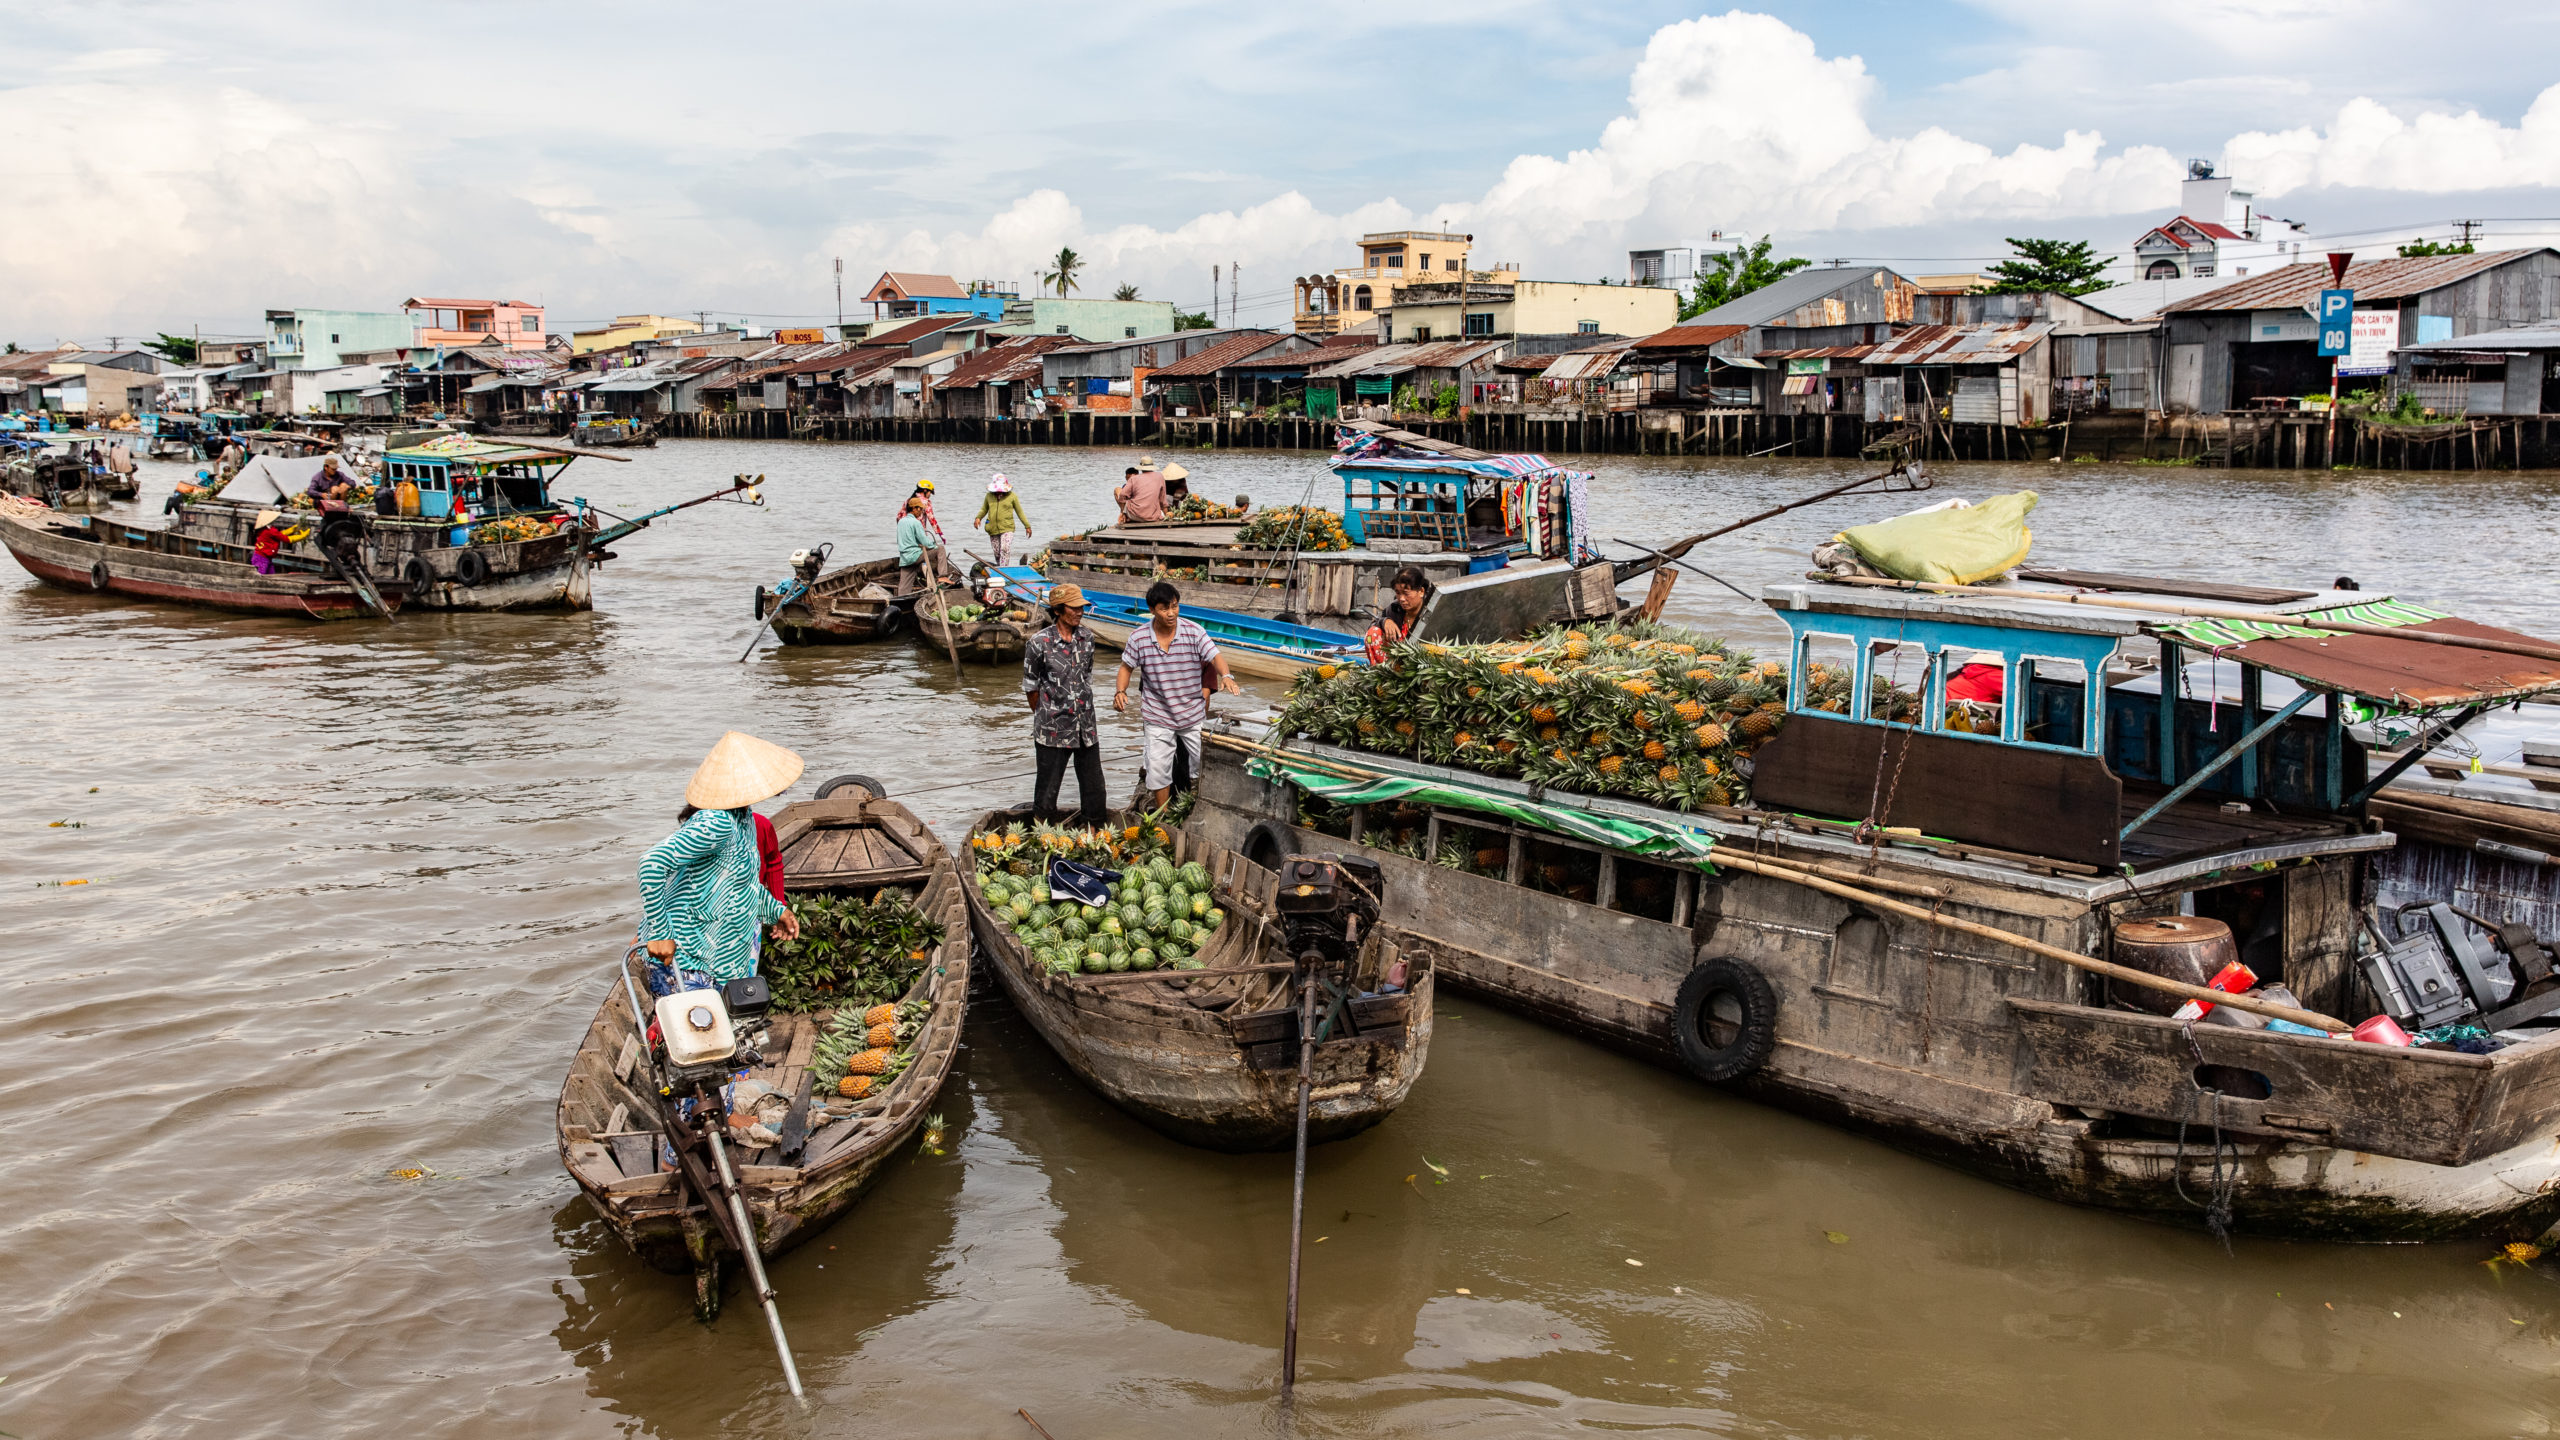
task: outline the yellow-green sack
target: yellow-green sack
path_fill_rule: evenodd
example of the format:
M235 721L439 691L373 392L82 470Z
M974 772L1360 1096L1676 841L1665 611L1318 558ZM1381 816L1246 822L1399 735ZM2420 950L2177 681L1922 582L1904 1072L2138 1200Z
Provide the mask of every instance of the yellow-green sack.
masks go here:
M1968 584L2000 575L2024 561L2033 537L2025 522L2040 497L2032 490L1997 496L1971 507L1929 511L1844 530L1835 538L1853 547L1865 561L1895 578L1942 583Z

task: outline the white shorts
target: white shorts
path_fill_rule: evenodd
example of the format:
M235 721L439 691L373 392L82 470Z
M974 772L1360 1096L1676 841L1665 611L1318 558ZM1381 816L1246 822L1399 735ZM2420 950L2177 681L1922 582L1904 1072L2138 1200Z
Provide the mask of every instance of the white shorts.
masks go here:
M1199 726L1177 729L1145 725L1144 729L1144 758L1142 786L1150 790L1169 788L1173 780L1177 741L1188 758L1190 774L1195 785L1200 774L1203 729Z

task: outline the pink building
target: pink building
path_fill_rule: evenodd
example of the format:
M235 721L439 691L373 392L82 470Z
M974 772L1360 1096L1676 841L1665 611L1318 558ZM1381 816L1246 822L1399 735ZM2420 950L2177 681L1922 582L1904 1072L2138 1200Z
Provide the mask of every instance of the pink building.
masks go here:
M494 344L512 348L539 349L546 345L543 306L515 301L421 297L404 301L402 308L411 315L417 348L461 348Z

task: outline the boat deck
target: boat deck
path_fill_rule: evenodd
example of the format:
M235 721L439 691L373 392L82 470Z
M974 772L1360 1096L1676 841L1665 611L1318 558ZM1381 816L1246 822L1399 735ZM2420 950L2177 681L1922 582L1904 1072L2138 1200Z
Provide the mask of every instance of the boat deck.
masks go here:
M2214 801L2186 801L2170 807L2121 843L2122 858L2138 872L2204 855L2321 840L2355 834L2353 827L2332 818L2280 816L2255 807L2247 812L2226 812ZM2131 822L2157 798L2157 792L2125 796L2119 810L2119 826Z

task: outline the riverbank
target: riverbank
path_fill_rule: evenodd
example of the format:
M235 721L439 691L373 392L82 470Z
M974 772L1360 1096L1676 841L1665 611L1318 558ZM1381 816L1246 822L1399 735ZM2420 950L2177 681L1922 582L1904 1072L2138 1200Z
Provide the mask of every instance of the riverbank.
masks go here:
M1531 411L1497 407L1454 419L1398 418L1394 423L1417 434L1485 450L1568 456L1830 459L1857 458L1894 442L1932 460L2132 464L2263 470L2328 471L2341 467L2426 473L2560 469L2560 416L2510 416L2409 427L2342 415L2334 430L2321 412L2297 411L2201 416L2132 412L2094 413L2039 427L1944 423L1924 437L1897 422L1871 422L1849 414L1773 415L1666 408L1616 411ZM1334 423L1300 416L1194 417L1074 411L1038 418L866 418L760 409L664 415L652 421L664 437L948 445L1174 448L1208 450L1331 450Z

